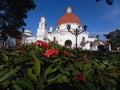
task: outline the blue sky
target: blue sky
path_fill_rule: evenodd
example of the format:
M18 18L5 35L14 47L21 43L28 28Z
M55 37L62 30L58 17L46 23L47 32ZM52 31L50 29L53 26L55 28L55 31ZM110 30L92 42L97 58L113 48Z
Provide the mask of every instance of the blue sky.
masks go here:
M35 0L35 2L37 6L34 10L29 11L28 16L29 17L25 19L26 25L25 29L31 30L32 31L34 36L36 35L36 33L39 23L41 15L46 17L47 28L48 30L50 26L53 26L55 30L58 21L61 16L66 13L66 8L69 6L71 6L74 13L79 17L81 21L83 26L86 25L88 26L88 31L90 35L91 36L95 36L99 34L101 36L98 38L103 39L105 39L103 35L103 34L107 33L111 31L113 31L118 28L119 30L120 28L120 0L114 0L114 1L113 5L107 5L105 1L106 0L101 0L101 1L97 3L95 1L97 0Z

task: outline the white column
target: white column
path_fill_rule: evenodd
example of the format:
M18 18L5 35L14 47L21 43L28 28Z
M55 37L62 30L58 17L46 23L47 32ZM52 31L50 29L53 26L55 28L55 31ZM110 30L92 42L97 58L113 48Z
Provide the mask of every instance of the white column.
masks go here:
M109 44L109 51L111 51L111 44Z

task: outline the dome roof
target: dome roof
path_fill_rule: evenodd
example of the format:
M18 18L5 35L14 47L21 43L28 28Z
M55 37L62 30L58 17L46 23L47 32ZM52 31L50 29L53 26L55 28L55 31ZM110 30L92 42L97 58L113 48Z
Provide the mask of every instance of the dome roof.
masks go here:
M72 10L71 7L68 7L67 9L67 13L64 14L58 21L57 25L63 24L66 23L76 23L80 25L82 25L81 22L81 21L77 15L73 13L72 14Z

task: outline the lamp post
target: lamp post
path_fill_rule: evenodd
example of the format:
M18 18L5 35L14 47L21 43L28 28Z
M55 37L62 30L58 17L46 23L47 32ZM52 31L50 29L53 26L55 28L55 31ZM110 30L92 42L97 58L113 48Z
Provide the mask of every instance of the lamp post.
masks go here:
M78 35L83 33L84 32L88 31L87 30L87 25L84 26L82 31L79 31L79 29L77 29L81 27L79 26L77 26L79 27L75 29L73 33L70 29L72 27L69 25L67 25L68 32L71 32L74 36L75 34L76 39L75 37L76 44L75 45L77 50L77 43Z

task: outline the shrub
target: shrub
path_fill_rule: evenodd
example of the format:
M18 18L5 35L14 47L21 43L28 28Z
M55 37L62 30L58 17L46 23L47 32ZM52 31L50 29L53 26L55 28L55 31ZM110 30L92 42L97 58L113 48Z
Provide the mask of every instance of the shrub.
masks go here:
M0 89L2 90L6 89L11 90L55 90L59 88L57 87L61 88L58 90L63 90L67 88L69 89L82 90L115 90L119 87L118 83L119 81L120 71L119 62L120 64L119 57L119 53L105 52L99 52L81 51L77 51L73 49L63 47L57 44L52 42L48 43L46 43L42 41L37 41L37 43L21 45L16 46L13 50L3 49L5 50L0 50L0 56L1 60L0 65Z

